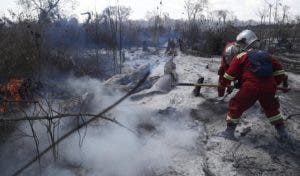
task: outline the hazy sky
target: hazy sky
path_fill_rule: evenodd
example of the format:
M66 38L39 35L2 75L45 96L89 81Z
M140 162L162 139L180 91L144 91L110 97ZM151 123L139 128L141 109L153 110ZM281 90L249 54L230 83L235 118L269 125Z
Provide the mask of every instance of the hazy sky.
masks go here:
M209 0L209 9L211 10L226 9L233 12L240 20L258 19L256 12L262 8L267 7L264 0ZM132 9L131 19L141 19L145 17L146 12L156 9L159 4L160 0L119 0L121 5L130 6ZM76 11L72 13L78 14L81 12L94 11L96 6L97 11L103 10L107 5L111 4L111 5L115 4L118 0L78 0L78 5ZM168 12L172 18L184 18L186 15L183 14L184 10L184 0L163 0L163 11ZM16 11L20 9L16 4L16 0L0 0L0 15L7 11L7 9L12 9ZM290 12L293 16L297 14L300 15L300 0L278 0L283 4L285 4L291 7ZM275 2L275 0L266 0L269 2ZM283 8L279 7L280 11Z

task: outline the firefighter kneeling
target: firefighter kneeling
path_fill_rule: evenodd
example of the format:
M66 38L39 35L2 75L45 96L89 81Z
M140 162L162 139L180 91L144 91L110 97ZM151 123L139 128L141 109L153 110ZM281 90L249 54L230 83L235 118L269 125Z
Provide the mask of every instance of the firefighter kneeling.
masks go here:
M243 112L250 108L258 100L271 124L273 124L279 135L281 140L289 140L289 136L284 125L283 119L279 111L279 102L275 95L277 86L282 83L285 77L285 74L280 63L267 52L257 49L259 44L258 38L256 36L251 30L243 30L237 37L236 42L242 49L244 51L234 57L231 62L224 75L225 79L221 79L221 86L225 88L229 86L231 82L237 79L240 79L242 83L239 92L229 101L229 111L226 119L227 123L227 127L225 131L221 133L224 138L235 139L234 132L241 116L242 116Z

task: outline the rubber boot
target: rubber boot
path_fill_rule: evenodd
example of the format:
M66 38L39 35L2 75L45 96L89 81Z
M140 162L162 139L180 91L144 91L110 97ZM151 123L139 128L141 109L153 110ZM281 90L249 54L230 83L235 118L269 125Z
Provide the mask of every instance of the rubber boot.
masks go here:
M237 124L227 123L227 127L220 135L220 136L230 140L236 140L235 136L234 135L235 130L237 126Z
M284 124L280 124L280 125L275 126L275 128L279 136L279 140L283 142L291 144L292 142L291 137L290 137L286 128Z

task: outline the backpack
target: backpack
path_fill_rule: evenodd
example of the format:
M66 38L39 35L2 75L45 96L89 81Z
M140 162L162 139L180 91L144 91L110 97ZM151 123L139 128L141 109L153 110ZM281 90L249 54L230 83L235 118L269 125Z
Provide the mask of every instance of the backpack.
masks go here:
M273 75L273 69L271 57L266 51L258 50L254 49L247 52L248 58L252 66L250 69L256 76L261 77L269 77Z

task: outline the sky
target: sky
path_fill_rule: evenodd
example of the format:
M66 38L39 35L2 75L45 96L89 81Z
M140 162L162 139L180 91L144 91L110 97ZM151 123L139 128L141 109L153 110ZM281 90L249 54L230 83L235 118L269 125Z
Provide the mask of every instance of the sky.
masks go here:
M240 20L247 20L251 19L258 20L258 16L256 14L258 10L264 8L268 8L264 0L209 0L209 11L224 9L234 12L234 15ZM133 19L141 19L145 18L147 11L152 11L158 7L160 0L119 0L120 4L131 7L132 11L130 18ZM80 13L88 11L95 11L95 8L98 12L103 10L106 6L110 5L114 5L118 0L78 0L78 4L75 11L71 12L80 17ZM162 0L163 4L162 9L165 12L169 13L171 18L179 19L182 18L186 18L184 11L184 0ZM0 15L7 13L7 9L11 9L17 12L21 10L16 4L16 0L0 0ZM291 16L300 15L300 0L279 0L282 4L287 5L291 7L290 12ZM269 2L273 3L277 0L265 0ZM280 11L281 9L280 5L279 7Z

